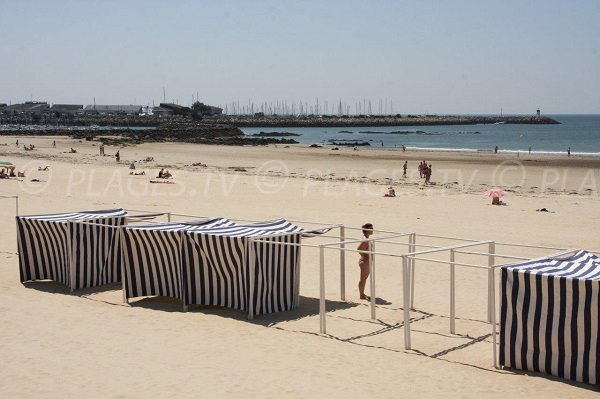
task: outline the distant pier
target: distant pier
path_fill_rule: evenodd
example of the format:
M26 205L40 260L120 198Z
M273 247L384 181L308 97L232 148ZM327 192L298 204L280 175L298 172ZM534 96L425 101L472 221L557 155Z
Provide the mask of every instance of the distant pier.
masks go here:
M275 116L229 115L222 115L210 118L211 122L239 127L358 127L381 126L419 126L442 125L465 125L488 124L560 124L560 122L548 117L535 115L527 116L463 116L459 115L443 116L428 115L424 116L405 115L399 116L333 116L329 115L319 116Z

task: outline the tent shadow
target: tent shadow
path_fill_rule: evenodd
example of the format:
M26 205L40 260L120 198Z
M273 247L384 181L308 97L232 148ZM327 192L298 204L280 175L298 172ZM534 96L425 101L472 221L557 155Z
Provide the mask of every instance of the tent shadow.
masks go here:
M30 288L38 291L55 294L61 294L79 296L85 296L107 291L121 290L122 286L121 283L114 283L93 287L78 290L71 292L69 287L58 282L50 280L40 280L38 281L34 281L22 283L26 288Z
M196 305L190 305L188 308L188 313L200 313L228 318L236 320L245 321L255 324L267 327L280 322L292 321L314 316L319 314L319 298L308 297L300 296L300 307L289 311L258 315L252 320L248 320L248 313L242 311L218 306ZM129 305L133 307L139 307L168 312L183 312L182 304L180 300L167 297L148 297L140 299L131 300ZM328 312L346 309L359 306L357 303L326 300L326 307Z
M514 369L506 366L503 370L512 374L516 376L524 376L545 379L583 389L595 392L599 392L600 390L597 386L592 385L581 382L574 381L544 373L526 370Z

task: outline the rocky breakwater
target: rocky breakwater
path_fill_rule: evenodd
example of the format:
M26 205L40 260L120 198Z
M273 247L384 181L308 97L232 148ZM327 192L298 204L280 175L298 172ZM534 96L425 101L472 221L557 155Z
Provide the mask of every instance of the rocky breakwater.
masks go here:
M485 116L451 115L442 116L434 115L398 115L385 116L366 115L348 116L331 116L327 115L319 116L277 116L223 115L209 118L211 122L219 124L227 124L239 127L276 127L280 128L291 127L345 127L390 126L416 126L439 125L464 125L487 124L561 124L557 121L544 116L527 115L509 116Z
M105 136L111 136L110 140L114 141L116 135L118 141L132 144L146 142L154 142L175 141L208 144L237 145L263 145L273 143L298 143L294 140L269 137L255 137L247 136L238 128L228 124L193 119L179 116L169 117L105 115L77 116L70 118L53 118L44 114L44 119L18 117L0 121L0 135L32 136L36 135L69 136L80 139L92 140L103 137L104 141L109 140Z
M298 143L294 140L286 139L279 139L271 137L254 137L245 135L239 128L226 124L201 122L179 121L175 121L171 120L160 124L155 131L147 132L136 132L141 141L177 141L206 144L239 145L261 145L273 143L280 143L284 144L293 143Z

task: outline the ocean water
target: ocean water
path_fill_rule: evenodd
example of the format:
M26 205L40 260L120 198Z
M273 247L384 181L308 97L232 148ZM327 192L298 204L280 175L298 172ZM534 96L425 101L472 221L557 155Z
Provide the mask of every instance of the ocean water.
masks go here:
M481 125L372 127L297 128L241 128L247 135L262 132L288 132L302 134L293 139L305 144L330 144L329 140L340 142L356 141L369 142L371 148L380 148L391 149L400 149L403 144L409 150L452 151L492 151L496 145L500 152L528 152L530 146L533 154L565 154L570 146L572 155L585 155L600 156L600 115L547 115L562 123L557 125L489 124Z

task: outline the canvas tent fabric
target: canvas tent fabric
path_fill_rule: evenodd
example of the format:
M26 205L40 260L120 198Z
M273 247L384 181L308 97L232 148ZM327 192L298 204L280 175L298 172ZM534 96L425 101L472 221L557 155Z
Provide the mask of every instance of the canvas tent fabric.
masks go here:
M232 221L222 218L208 219L190 222L126 226L121 233L122 255L124 263L124 286L125 298L130 298L146 296L165 296L181 299L181 288L182 283L180 254L181 248L182 233L189 230L199 230L234 225Z
M119 282L121 274L120 267L118 231L117 227L127 223L127 211L119 209L40 215L20 216L16 217L21 282L50 279L64 284L73 290L86 288Z
M281 244L300 244L303 229L282 219L267 222L242 225L235 225L222 228L185 232L182 265L185 284L185 304L215 305L247 311L251 316L290 310L298 306L299 294L299 260L300 250L298 246ZM253 241L249 238L268 238L268 240Z
M541 372L567 379L592 384L600 384L600 339L599 335L600 315L600 259L595 255L581 249L574 255L565 259L547 258L501 267L500 365L518 369Z
M126 298L160 295L179 299L186 305L198 304L223 306L246 311L253 315L290 309L298 305L299 248L265 242L251 242L250 238L271 236L278 242L299 243L302 229L282 219L267 222L250 224L236 224L227 219L217 218L191 224L187 223L160 224L149 226L128 226L122 230L122 251L125 265L124 288Z

